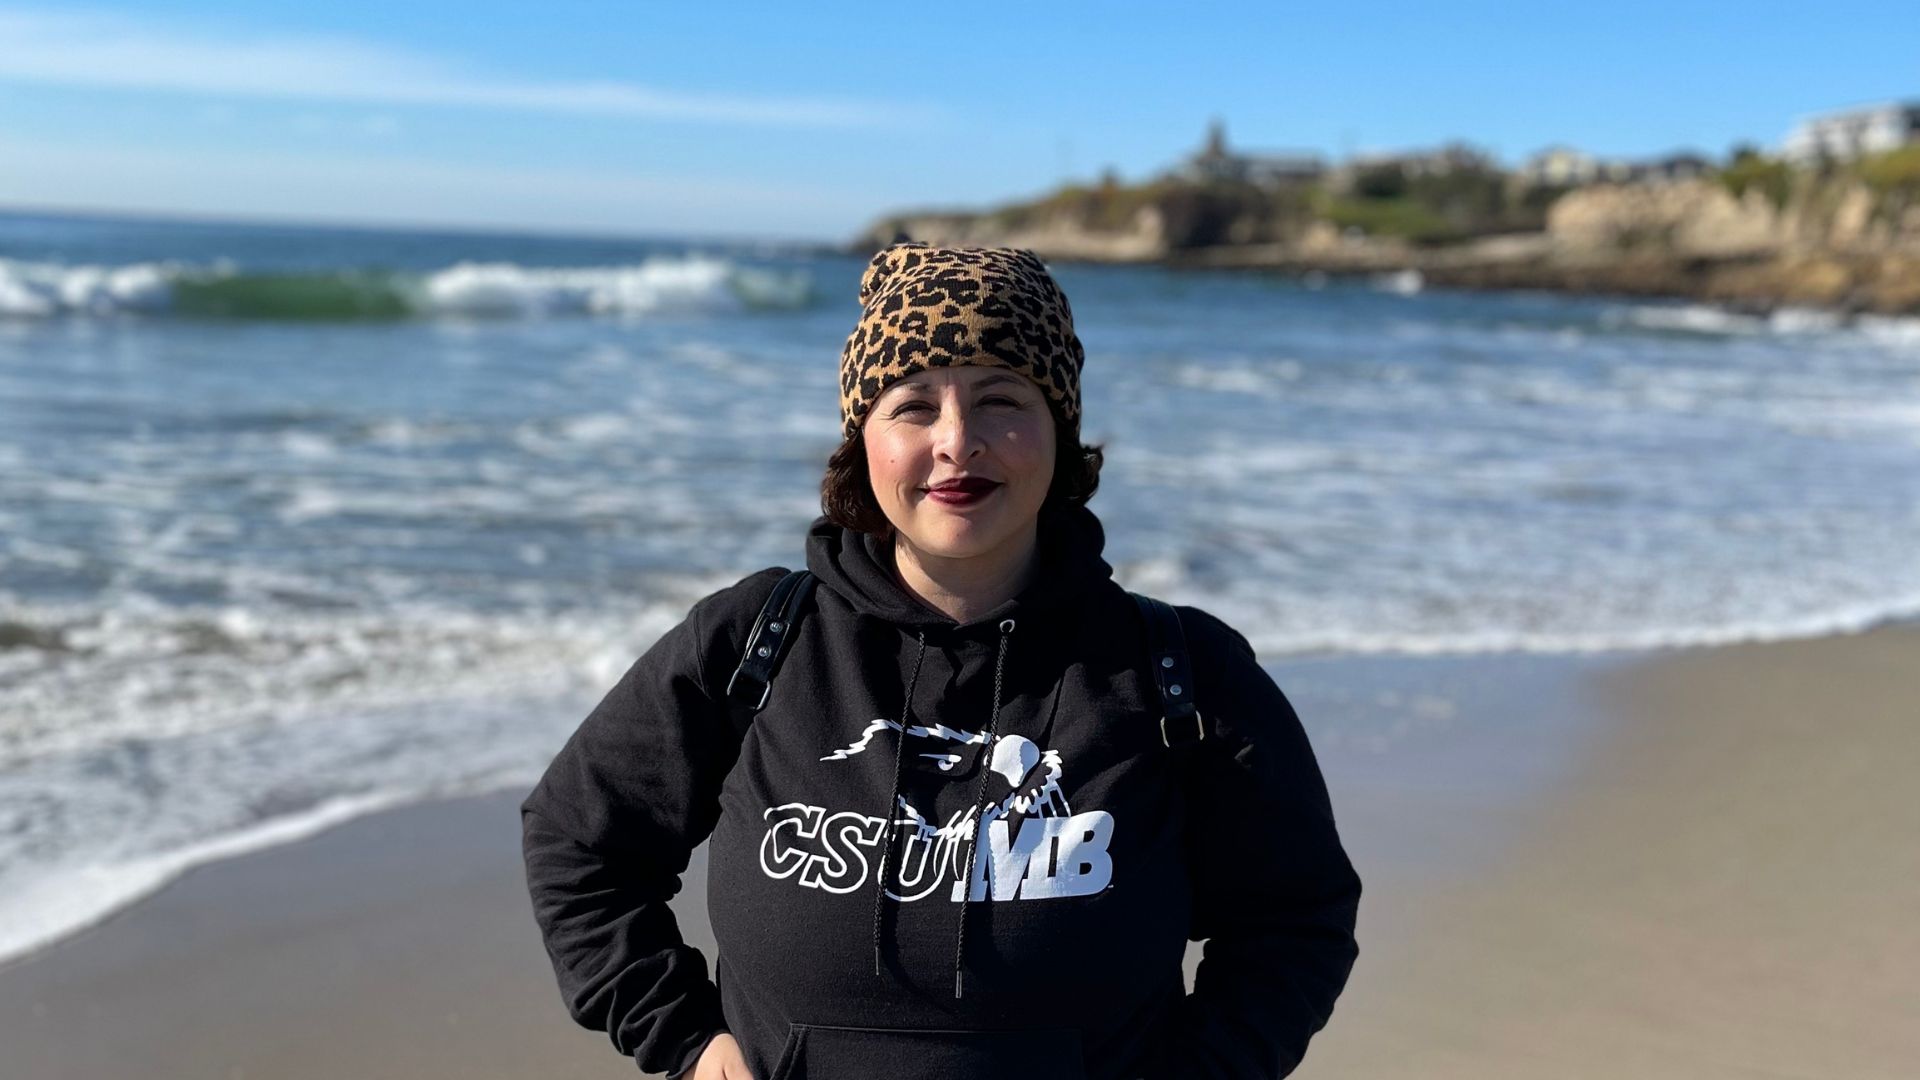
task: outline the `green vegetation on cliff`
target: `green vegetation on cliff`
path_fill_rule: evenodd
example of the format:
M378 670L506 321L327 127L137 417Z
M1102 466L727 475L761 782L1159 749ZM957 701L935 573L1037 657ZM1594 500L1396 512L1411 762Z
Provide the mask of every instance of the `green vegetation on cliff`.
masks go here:
M1874 215L1883 221L1899 222L1910 209L1920 205L1920 145L1912 145L1866 158L1856 165L1860 180L1874 193Z
M1898 222L1907 209L1920 204L1920 145L1913 145L1848 161L1805 166L1767 156L1746 147L1736 151L1731 161L1717 173L1717 180L1737 198L1752 190L1760 191L1777 211L1784 211L1794 202L1830 209L1845 187L1862 184L1872 195L1872 216L1881 221Z
M1920 145L1913 145L1863 159L1858 166L1859 175L1874 190L1889 194L1920 196Z
M1376 237L1396 238L1420 245L1446 244L1489 234L1541 229L1547 205L1564 189L1539 189L1513 185L1499 171L1468 169L1441 174L1408 175L1399 165L1387 165L1361 170L1342 184L1306 183L1272 186L1225 180L1195 181L1164 177L1129 186L1109 176L1097 184L1068 184L1038 199L995 207L981 216L995 228L1014 231L1064 224L1090 232L1113 233L1158 228L1170 249L1291 241L1316 220Z
M1008 228L1023 228L1048 219L1067 218L1095 231L1122 231L1134 227L1139 212L1171 194L1178 185L1163 180L1129 187L1109 178L1096 185L1067 184L1038 200L999 207L989 212L988 217L998 225Z
M1692 296L1726 301L1828 305L1886 312L1920 311L1920 282L1911 254L1920 238L1920 145L1854 160L1803 165L1742 147L1718 165L1692 154L1626 167L1567 155L1510 172L1482 154L1450 152L1351 162L1335 169L1233 173L1187 167L1140 183L1124 184L1111 170L1098 182L1065 185L1037 199L999 205L983 212L929 211L880 219L867 232L875 247L901 235L943 243L1013 244L1069 259L1362 272L1414 268L1433 281L1480 287L1543 287Z
M1514 184L1505 173L1489 167L1459 167L1441 171L1410 172L1400 163L1386 163L1357 169L1342 193L1322 187L1316 191L1315 206L1320 217L1343 229L1355 228L1370 236L1393 237L1424 246L1462 242L1486 235L1542 229L1546 207L1564 189L1540 189Z
M1240 243L1270 242L1291 236L1314 216L1306 190L1273 190L1242 182L1216 181L1199 183L1164 177L1136 185L1122 184L1110 176L1097 185L1066 185L1036 200L999 206L982 215L995 228L1011 231L1066 225L1097 234L1158 230L1170 248L1181 249Z
M1460 239L1460 233L1447 219L1415 201L1405 197L1377 198L1338 198L1321 193L1319 204L1321 218L1342 229L1356 229L1369 236L1399 238L1418 244L1437 244Z
M1749 149L1738 150L1731 162L1718 172L1717 179L1736 198L1742 197L1750 189L1758 189L1777 210L1784 208L1795 186L1796 170L1786 162L1768 157Z

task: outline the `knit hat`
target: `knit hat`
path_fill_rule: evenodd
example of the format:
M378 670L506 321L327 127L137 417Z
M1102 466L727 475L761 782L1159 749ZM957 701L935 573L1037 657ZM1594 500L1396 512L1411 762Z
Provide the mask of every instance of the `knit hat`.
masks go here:
M1044 392L1062 423L1077 429L1080 415L1080 375L1085 352L1074 330L1069 302L1038 257L1028 249L943 247L908 241L885 247L872 257L861 278L859 296L863 314L843 348L840 370L843 438L852 439L878 395L893 381L935 367L974 365L1005 367L1028 377Z

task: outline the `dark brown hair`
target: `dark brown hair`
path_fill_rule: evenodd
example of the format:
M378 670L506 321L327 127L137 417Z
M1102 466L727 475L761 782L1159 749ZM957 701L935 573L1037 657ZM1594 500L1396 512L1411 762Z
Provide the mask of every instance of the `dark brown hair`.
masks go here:
M864 444L864 427L843 442L829 457L822 485L822 509L827 518L835 524L881 537L890 536L894 528L873 495ZM1052 409L1056 436L1056 459L1052 481L1041 512L1060 506L1085 505L1096 492L1104 455L1103 444L1088 445L1080 443L1078 426L1063 423L1056 407Z

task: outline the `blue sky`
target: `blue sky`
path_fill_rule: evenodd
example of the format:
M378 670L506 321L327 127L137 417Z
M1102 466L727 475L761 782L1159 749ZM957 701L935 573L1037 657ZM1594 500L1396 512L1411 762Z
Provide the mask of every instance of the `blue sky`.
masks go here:
M1463 138L1514 164L1549 143L1631 158L1690 148L1718 156L1737 140L1775 145L1800 115L1920 93L1920 20L1911 4L1771 3L1541 5L1466 3L1155 5L781 5L375 2L17 6L0 0L0 205L332 221L843 239L879 213L910 207L976 207L1027 197L1111 167L1140 180L1195 148L1212 116L1224 119L1231 143L1252 150L1308 150L1328 156L1423 147Z

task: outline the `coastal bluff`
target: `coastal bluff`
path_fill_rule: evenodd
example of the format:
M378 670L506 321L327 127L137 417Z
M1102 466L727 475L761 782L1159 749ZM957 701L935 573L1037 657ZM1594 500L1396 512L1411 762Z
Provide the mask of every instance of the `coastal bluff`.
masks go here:
M1417 272L1426 284L1483 289L1531 289L1697 299L1752 311L1804 306L1848 313L1920 314L1920 201L1904 190L1889 192L1850 175L1742 185L1713 176L1660 183L1595 183L1560 192L1538 205L1531 227L1467 229L1439 241L1343 222L1320 192L1304 187L1276 192L1247 185L1159 182L1133 187L1070 188L1042 199L979 211L937 209L880 216L846 244L849 252L866 254L902 236L935 244L1024 246L1049 259L1342 275Z

